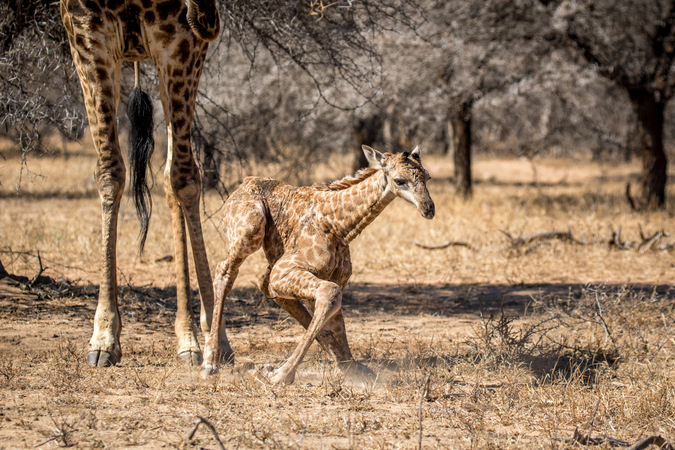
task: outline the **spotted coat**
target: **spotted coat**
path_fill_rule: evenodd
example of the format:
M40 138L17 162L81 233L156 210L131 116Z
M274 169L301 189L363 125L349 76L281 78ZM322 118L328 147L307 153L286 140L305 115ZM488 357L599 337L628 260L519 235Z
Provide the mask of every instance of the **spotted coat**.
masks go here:
M225 299L232 287L240 266L248 256L262 247L268 262L268 268L261 277L259 285L262 291L291 313L307 330L298 346L286 363L270 376L273 383L292 383L298 366L314 338L333 357L339 368L348 368L353 362L346 336L341 308L342 292L352 273L349 245L396 197L402 197L417 207L423 216L430 219L436 211L426 186L429 176L420 161L418 148L410 154L382 154L365 146L371 166L350 177L322 186L296 187L268 178L246 178L240 187L230 196L225 205L223 224L230 246L227 259L217 266L214 284L215 299L214 317L221 315ZM218 353L218 325L214 325L206 345L203 373L208 375L217 371Z

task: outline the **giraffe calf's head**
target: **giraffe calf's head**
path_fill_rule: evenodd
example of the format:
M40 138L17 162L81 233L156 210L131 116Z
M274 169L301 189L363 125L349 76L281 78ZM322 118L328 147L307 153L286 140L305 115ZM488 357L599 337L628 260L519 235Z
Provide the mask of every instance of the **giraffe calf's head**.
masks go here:
M435 206L426 187L427 181L431 178L426 169L422 166L419 147L415 148L411 153L404 152L395 154L383 153L364 145L362 148L371 168L380 169L384 172L388 190L415 206L423 217L431 220L435 214Z

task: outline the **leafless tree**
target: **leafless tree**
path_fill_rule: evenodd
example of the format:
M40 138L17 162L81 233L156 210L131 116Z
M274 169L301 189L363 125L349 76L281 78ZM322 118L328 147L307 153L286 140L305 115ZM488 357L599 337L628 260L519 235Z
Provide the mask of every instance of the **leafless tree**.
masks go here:
M381 57L372 37L395 26L415 28L422 19L416 0L344 0L328 3L317 1L218 1L223 33L212 45L210 55L221 64L207 64L198 100L196 143L207 171L205 180L216 179L220 155L240 154L233 134L227 127L233 125L254 127L260 124L254 107L232 113L209 86L208 76L216 77L227 65L227 57L236 52L247 56L249 70L261 62L266 67L275 65L289 73L292 67L294 77L309 81L312 90L310 108L297 108L301 120L306 120L318 105L329 105L338 109L349 110L377 96L381 79ZM10 0L0 3L0 89L0 124L20 137L21 146L25 151L35 147L41 129L47 124L72 137L80 137L86 123L77 82L60 20L58 2L43 0ZM226 80L231 84L247 85L245 69L240 80ZM268 110L269 118L280 116L280 111ZM264 142L275 136L261 134ZM257 105L265 110L267 101ZM225 146L232 147L235 151L226 151Z
M81 91L73 69L57 4L47 0L10 0L0 3L0 124L4 133L13 137L25 152L41 147L41 131L46 127L55 128L67 137L73 139L81 136L86 124L86 117L81 110L72 106L81 102Z
M637 130L642 146L642 191L640 206L646 208L663 208L666 201L667 161L663 143L664 111L674 92L675 28L675 0L651 0L627 1L603 0L591 2L561 1L554 9L555 24L572 47L597 69L598 73L610 80L622 89L630 100L637 119Z

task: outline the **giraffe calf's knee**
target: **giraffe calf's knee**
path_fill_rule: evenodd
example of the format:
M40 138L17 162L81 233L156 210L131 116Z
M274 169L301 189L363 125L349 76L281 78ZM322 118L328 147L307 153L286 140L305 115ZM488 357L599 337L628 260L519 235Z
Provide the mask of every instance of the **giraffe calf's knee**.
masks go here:
M330 282L325 282L317 289L316 298L317 303L321 302L325 304L327 309L327 317L331 317L333 315L341 308L342 292L338 285Z

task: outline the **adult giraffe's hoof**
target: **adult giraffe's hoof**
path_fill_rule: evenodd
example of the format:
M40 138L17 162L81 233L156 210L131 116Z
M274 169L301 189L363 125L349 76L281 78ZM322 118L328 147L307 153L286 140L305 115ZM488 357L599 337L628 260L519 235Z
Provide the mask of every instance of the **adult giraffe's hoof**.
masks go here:
M188 350L177 355L177 358L182 361L191 366L197 366L201 365L202 361L202 353Z
M117 365L120 361L120 357L112 353L106 351L98 350L89 352L87 357L89 366L92 367L109 367Z

